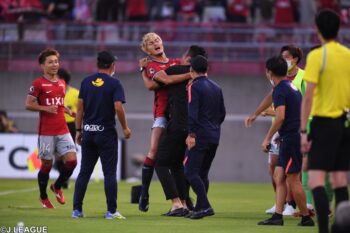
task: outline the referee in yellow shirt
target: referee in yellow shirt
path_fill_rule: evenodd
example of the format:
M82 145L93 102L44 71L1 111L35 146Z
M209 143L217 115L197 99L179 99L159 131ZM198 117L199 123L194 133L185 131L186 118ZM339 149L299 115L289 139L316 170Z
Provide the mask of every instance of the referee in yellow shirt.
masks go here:
M79 90L69 85L71 78L71 77L70 73L66 70L62 68L58 70L58 76L65 81L67 86L66 89L66 93L65 97L64 102L65 107L67 107L75 114L77 110L78 98L79 94ZM75 128L75 118L70 116L67 114L65 114L65 119L70 132L73 138L74 140L75 138L76 131Z
M66 84L66 93L64 101L64 106L72 110L74 117L77 110L79 91L79 90L69 85L71 78L71 77L70 73L66 70L62 68L60 68L57 73L59 77L59 78L64 80ZM65 119L71 135L74 140L75 140L76 129L75 128L75 118L65 113ZM59 172L64 166L64 161L56 157L55 160L55 166ZM68 181L61 186L66 189L68 188Z
M309 185L313 195L318 219L319 233L329 233L328 220L328 216L329 204L324 186L325 186L326 173L330 173L331 181L335 196L336 205L343 201L349 201L349 196L347 186L347 171L349 170L350 156L350 130L346 112L350 106L350 50L336 41L340 25L340 19L338 14L331 10L327 9L319 12L316 16L315 21L317 28L317 34L322 46L310 52L308 55L303 79L307 82L306 92L303 99L301 115L301 151L304 153L309 152ZM306 134L307 123L310 113L313 118L309 141Z

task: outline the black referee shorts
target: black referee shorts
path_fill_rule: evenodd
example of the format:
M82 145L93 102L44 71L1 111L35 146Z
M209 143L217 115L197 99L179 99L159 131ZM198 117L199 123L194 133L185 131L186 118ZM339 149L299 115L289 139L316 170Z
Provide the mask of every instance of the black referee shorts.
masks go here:
M309 155L308 169L311 170L338 171L348 171L350 162L350 128L345 126L346 117L344 115L338 118L314 117L311 123L310 141L312 139L312 143Z

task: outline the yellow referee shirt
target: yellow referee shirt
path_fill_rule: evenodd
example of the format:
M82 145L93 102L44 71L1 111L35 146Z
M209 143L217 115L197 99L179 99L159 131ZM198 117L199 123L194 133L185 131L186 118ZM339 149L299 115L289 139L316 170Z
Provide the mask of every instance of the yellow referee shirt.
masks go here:
M78 111L77 110L78 98L79 94L79 90L71 86L67 86L67 89L64 101L64 105L70 109L74 112ZM70 123L75 121L75 118L72 117L67 114L65 114L65 119L67 123Z
M334 118L340 117L343 113L345 108L349 108L350 104L350 50L336 41L332 41L327 43L323 46L312 51L308 54L303 80L316 84L313 97L313 102L311 112L311 116L327 117Z

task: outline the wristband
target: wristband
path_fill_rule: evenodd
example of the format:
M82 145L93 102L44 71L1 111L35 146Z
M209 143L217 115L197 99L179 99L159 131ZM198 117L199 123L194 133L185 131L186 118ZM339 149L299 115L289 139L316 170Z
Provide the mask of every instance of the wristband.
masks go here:
M81 132L83 130L81 129L76 129L77 132Z

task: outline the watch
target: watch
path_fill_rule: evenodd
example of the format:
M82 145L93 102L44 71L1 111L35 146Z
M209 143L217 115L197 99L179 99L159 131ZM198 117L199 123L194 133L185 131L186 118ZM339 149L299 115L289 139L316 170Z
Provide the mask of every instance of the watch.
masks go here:
M145 69L144 67L140 67L139 71L142 73Z

